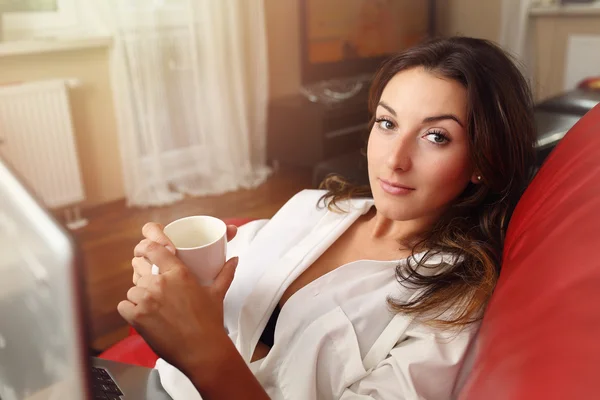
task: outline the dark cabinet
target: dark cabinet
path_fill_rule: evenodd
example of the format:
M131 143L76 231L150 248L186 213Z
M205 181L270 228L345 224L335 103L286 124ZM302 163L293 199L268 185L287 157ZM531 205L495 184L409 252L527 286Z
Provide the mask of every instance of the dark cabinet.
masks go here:
M313 103L301 95L287 97L272 100L269 106L268 119L268 159L273 162L295 166L314 167L317 163L364 148L368 137L369 116L367 102L367 94L366 90L352 98L335 104Z

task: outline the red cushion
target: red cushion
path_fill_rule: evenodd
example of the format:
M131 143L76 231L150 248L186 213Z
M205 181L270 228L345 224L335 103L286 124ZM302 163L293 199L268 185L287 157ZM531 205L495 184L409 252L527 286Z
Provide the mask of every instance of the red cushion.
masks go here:
M131 326L128 337L120 341L108 349L99 356L100 358L148 367L153 368L158 357ZM250 218L225 219L224 221L229 225L241 226L253 220Z
M154 368L156 361L158 357L151 349L140 335L135 334L120 341L102 353L99 357L105 359L152 368Z
M526 399L587 399L600 397L600 263L597 252L600 248L600 105L591 111L567 134L547 160L519 203L510 223L504 251L504 262L499 282L485 315L480 332L475 366L461 395L461 399L511 400Z

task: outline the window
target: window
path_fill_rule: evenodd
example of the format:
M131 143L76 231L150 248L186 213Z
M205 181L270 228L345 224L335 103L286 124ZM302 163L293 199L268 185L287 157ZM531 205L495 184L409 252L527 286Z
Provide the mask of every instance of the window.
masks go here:
M0 0L0 41L7 41L40 37L51 37L93 35L106 33L106 28L103 24L102 18L98 18L93 2L108 2L108 0ZM189 22L190 14L185 12L187 0L114 0L109 3L113 9L114 14L123 16L123 22L127 28L141 28L157 26L182 26Z
M5 13L10 12L56 12L58 8L57 0L0 0L0 10Z
M51 36L70 31L75 31L79 25L79 12L77 4L78 0L0 0L0 10L3 20L2 28L3 32L3 36L5 40L11 40L35 37L36 36Z

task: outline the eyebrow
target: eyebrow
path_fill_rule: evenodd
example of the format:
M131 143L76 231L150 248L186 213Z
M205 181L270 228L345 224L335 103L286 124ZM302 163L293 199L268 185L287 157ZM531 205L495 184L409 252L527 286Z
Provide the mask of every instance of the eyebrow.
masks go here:
M456 115L452 114L440 114L442 115L431 116L424 119L422 123L427 123L440 121L445 120L453 120L459 124L460 126L464 128L464 124L460 121ZM395 117L397 117L397 114L393 108L384 102L382 101L377 105L382 107L392 114Z

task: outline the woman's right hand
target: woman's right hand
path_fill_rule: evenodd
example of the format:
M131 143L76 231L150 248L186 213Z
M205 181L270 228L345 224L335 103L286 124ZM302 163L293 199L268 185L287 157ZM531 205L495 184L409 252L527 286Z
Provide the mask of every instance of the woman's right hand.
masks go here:
M172 254L176 255L176 247L164 233L164 228L161 224L153 222L148 222L143 226L142 231L144 238L140 243L147 241L156 242L166 247ZM134 285L137 285L137 282L142 276L151 274L152 265L144 257L134 257L132 260L132 266L134 271L132 280ZM227 241L231 241L237 234L237 227L233 225L227 225Z

